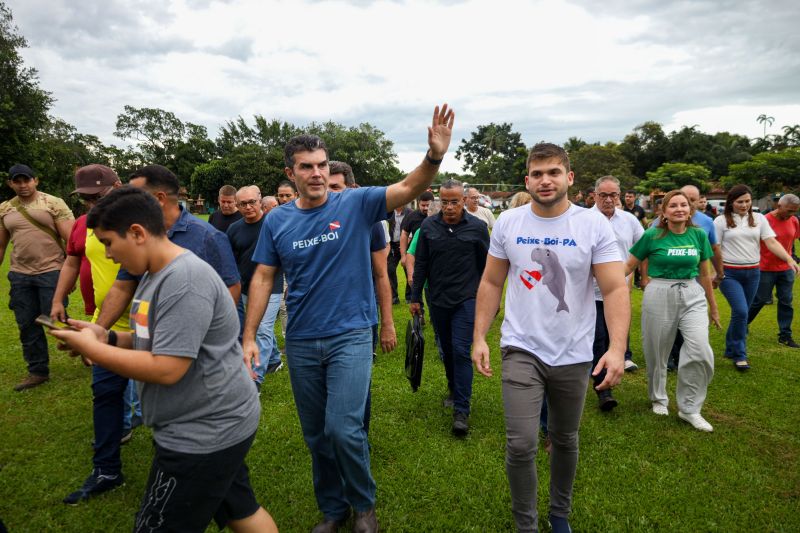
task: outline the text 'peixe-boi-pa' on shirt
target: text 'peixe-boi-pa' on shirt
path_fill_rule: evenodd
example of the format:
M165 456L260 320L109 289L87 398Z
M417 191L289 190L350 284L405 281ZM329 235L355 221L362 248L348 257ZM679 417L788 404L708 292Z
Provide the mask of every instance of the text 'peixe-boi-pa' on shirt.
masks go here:
M260 412L257 390L244 364L242 349L238 341L239 323L233 299L220 277L210 265L187 250L156 273L146 273L139 283L131 306L130 325L134 335L134 349L149 351L156 355L188 358L193 360L186 373L177 383L170 385L137 382L145 424L152 428L154 440L164 448L181 453L200 454L212 453L242 442L257 430Z
M286 302L288 315L287 338L297 339L324 338L356 329L367 328L377 323L377 311L371 277L370 235L373 224L388 217L386 210L386 187L363 187L356 189L347 189L341 193L329 192L326 202L322 205L311 209L299 209L294 201L271 211L264 221L261 234L253 256L253 261L271 266L284 268L288 289Z
M491 237L489 254L496 258L509 261L504 320L501 330L501 347L513 346L533 353L549 366L560 366L591 361L596 311L594 300L592 265L621 260L614 232L606 217L599 212L571 205L567 211L557 217L547 218L535 216L529 204L502 212L495 225Z

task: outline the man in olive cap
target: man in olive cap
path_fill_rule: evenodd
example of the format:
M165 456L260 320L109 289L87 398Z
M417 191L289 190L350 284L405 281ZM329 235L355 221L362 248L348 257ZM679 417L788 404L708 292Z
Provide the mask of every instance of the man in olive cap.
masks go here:
M18 163L9 170L7 184L15 193L14 198L0 204L0 265L3 261L8 243L13 243L9 268L10 296L9 306L14 312L19 329L23 355L28 367L28 376L13 388L20 391L41 385L49 380L49 356L47 342L43 328L35 323L37 316L50 314L50 306L60 271L65 259L65 249L64 242L68 239L74 220L73 214L62 199L37 191L39 181L30 167Z

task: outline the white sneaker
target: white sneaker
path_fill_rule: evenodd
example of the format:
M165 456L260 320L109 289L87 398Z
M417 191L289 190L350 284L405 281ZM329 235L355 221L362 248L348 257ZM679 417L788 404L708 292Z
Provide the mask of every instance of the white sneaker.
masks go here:
M713 427L698 413L690 414L679 412L678 417L692 425L695 429L706 432L713 432Z
M657 415L666 416L669 414L667 406L657 403L653 403L652 406L652 412Z
M631 360L630 359L626 359L624 363L624 371L627 372L633 372L639 369L638 365Z

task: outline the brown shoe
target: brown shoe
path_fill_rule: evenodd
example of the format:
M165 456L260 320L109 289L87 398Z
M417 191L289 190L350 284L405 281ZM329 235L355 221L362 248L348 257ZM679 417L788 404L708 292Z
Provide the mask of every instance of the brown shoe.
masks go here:
M340 528L344 527L348 519L350 514L348 509L348 513L342 518L338 519L325 519L319 523L312 529L311 533L337 533Z
M44 376L32 374L29 374L23 381L17 384L14 388L15 391L21 391L39 386L49 380L49 376Z
M377 533L379 529L377 520L374 508L364 512L356 512L355 519L352 531L355 533Z

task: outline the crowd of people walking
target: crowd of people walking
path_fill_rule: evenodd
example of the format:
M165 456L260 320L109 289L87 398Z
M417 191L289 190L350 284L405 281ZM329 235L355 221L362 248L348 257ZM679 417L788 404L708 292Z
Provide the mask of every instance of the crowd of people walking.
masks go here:
M800 237L800 198L789 193L766 215L754 211L752 190L741 184L729 189L723 213L711 220L694 185L666 192L651 227L634 191L622 191L618 178L605 175L573 202L568 191L575 181L568 154L560 146L540 142L529 151L524 189L499 216L480 204L480 191L450 179L438 186L439 211L432 215L432 183L450 143L455 114L446 104L433 110L425 158L409 175L387 187L359 187L347 162L331 161L324 140L310 135L295 136L284 148L286 179L270 197L254 186L220 188L218 207L207 223L191 215L178 201L179 179L165 167L150 164L130 174L126 184L106 165L88 165L75 171L75 192L89 212L76 219L63 200L39 191L37 174L23 163L11 167L7 182L16 196L0 205L0 261L10 242L10 305L17 322L27 374L14 389L33 390L50 380L48 347L43 326L91 369L94 452L89 477L63 501L75 506L124 483L120 448L139 422L153 428L153 463L134 525L134 531L203 531L211 521L235 531L277 531L277 525L255 497L245 459L255 437L261 411L259 393L269 375L288 367L300 428L311 457L313 488L321 518L312 533L335 532L349 524L354 532L378 532L376 485L371 469L369 437L373 361L379 346L386 353L397 347L393 306L405 301L410 315L429 314L448 387L441 403L452 412L452 434L459 439L469 435L474 373L494 377L492 354L499 354L506 437L505 465L516 529L525 532L539 530L536 456L541 425L546 425L550 458L549 522L554 533L568 532L578 458L578 434L589 383L603 413L619 407L612 389L637 368L630 345L631 289L642 287L641 335L649 398L654 415L669 416L668 368L677 368L676 415L698 431L711 432L714 427L701 413L715 371L708 327L723 327L714 291L718 287L730 306L724 353L742 373L754 365L747 348L748 326L777 292L777 341L787 348L800 348L792 336L792 287L800 268L793 257L794 241ZM67 315L67 297L78 279L88 320L75 320ZM505 305L499 346L490 346L486 338L501 305ZM276 328L285 341L281 351Z

